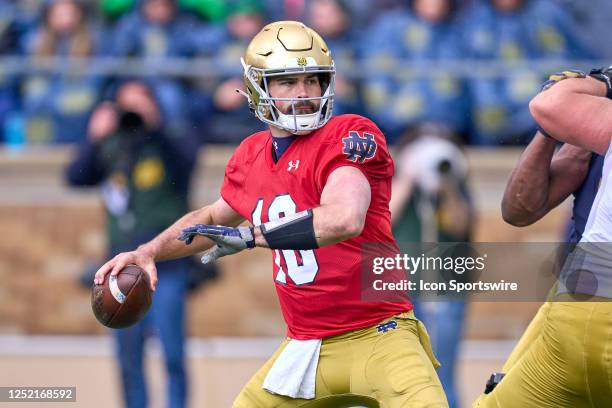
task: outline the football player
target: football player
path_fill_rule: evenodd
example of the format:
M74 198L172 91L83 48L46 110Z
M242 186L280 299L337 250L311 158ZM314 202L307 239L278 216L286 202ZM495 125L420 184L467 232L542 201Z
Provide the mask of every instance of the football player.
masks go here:
M360 300L360 265L362 245L368 243L388 243L398 251L391 232L389 206L393 165L382 133L371 120L357 115L332 116L335 67L329 48L317 33L299 22L283 21L267 25L250 43L243 61L246 96L256 117L270 126L269 130L253 134L240 144L227 165L220 198L214 203L186 215L153 240L131 252L120 254L100 267L94 281L100 285L107 273L116 274L127 264L134 263L144 268L150 276L153 289L157 280L154 262L205 252L201 260L207 262L256 246L272 248L273 276L287 328L287 338L272 357L247 384L234 402L234 407L299 407L329 395L349 393L374 397L384 407L448 407L447 401L434 368L437 364L422 323L415 319L409 299L393 302L365 302ZM246 219L254 226L238 226Z
M612 95L611 71L594 70L590 75L569 75L570 79L547 89L532 100L530 108L542 129L523 156L512 176L504 198L503 209L505 219L519 225L527 225L541 217L573 191L578 189L573 212L573 230L568 240L579 243L568 256L562 270L558 287L553 289L550 302L544 304L504 366L506 374L492 392L482 396L474 403L474 407L510 407L523 406L546 407L606 407L612 399L612 367L610 357L609 341L612 331L611 280L609 246L604 244L611 241L610 224L612 193L608 185L611 156L609 151L612 105L609 99ZM555 147L551 137L567 143L550 163ZM598 285L585 284L585 275L595 279L586 279ZM603 180L598 187L603 164ZM575 301L588 298L589 302Z
M603 161L603 156L591 152L582 148L565 143L556 153L555 150L557 143L554 139L538 131L521 156L508 181L501 206L503 219L510 224L519 227L528 226L541 219L570 195L574 196L571 219L566 232L566 241L572 245L577 244L582 237L588 215L590 211L601 180ZM550 304L543 304L507 360L504 365L503 372L507 372L520 358L539 334ZM570 70L551 75L543 87L544 91L562 80L586 76L581 71Z

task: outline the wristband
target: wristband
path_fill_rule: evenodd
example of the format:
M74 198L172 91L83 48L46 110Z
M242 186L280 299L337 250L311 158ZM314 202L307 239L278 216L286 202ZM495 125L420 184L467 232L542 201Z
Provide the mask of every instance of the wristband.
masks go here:
M306 250L318 248L314 230L313 217L313 211L309 209L274 221L268 222L260 226L262 234L266 240L268 245L272 249L283 249Z
M547 138L552 139L554 140L555 139L539 125L537 125L537 131L541 133L541 134Z

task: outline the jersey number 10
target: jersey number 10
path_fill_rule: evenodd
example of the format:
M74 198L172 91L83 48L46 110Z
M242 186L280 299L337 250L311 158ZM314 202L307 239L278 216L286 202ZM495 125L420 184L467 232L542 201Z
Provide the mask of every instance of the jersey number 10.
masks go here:
M276 275L275 280L282 284L287 284L287 274L296 285L308 284L313 282L315 278L319 268L314 250L281 250L275 249L274 261L276 268L275 273ZM271 221L297 213L297 206L289 194L284 194L275 197L268 208L268 220ZM262 223L261 218L264 205L264 199L259 199L252 214L253 225L258 226ZM285 260L286 271L281 262L281 257Z

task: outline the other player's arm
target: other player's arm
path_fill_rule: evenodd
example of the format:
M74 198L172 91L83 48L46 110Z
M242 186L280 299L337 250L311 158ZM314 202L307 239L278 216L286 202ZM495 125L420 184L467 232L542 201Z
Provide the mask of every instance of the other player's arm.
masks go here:
M536 95L529 104L530 111L540 126L550 135L556 139L588 150L603 155L607 152L610 142L612 123L612 101L605 97L608 93L608 86L602 81L590 77L586 78L577 78L564 80L547 90Z
M527 147L513 170L507 185L502 202L502 215L505 221L515 226L527 226L537 221L565 200L568 196L579 188L587 175L591 152L582 148L566 144L555 154L555 140L545 136L538 132L532 141Z
M181 241L177 240L183 229L195 224L218 224L234 226L239 225L244 219L229 206L221 197L214 203L191 212L182 217L152 240L140 246L136 250L119 254L102 266L96 273L94 283L101 284L104 280L104 276L108 273L115 275L128 264L135 264L141 266L149 275L153 291L157 281L157 274L154 262L179 258L192 255L205 250L213 246L214 242L204 237L197 237L190 246Z
M336 168L329 176L321 194L320 205L312 209L312 218L313 228L316 245L308 249L335 244L360 235L364 228L366 216L371 200L371 192L370 185L366 177L359 169L349 166ZM259 226L258 227L254 229L256 246L271 247Z

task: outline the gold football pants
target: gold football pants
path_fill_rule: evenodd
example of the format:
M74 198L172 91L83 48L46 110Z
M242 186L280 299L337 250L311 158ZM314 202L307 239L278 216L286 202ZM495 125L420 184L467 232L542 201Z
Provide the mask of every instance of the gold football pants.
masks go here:
M595 408L612 406L612 303L609 299L599 302L588 301L583 302L571 301L569 297L563 296L556 301L544 303L504 366L506 376L489 395L481 395L472 407L489 408L553 407L557 408L570 407L574 408L591 407Z
M382 322L397 321L397 328L379 332L376 326L326 338L322 342L316 376L316 399L331 395L348 393L369 396L378 400L382 408L426 408L435 408L448 407L444 392L434 368L434 364L438 365L432 352L428 336L422 323L415 319L412 312L395 316ZM243 389L233 404L233 408L277 408L300 407L314 400L296 399L269 393L262 388L263 382L272 365L287 343L286 339L276 352L254 376Z
M539 307L537 314L532 320L504 364L502 371L504 373L508 373L511 368L519 361L529 348L538 338L544 326L548 312L551 308L552 302L547 301Z

